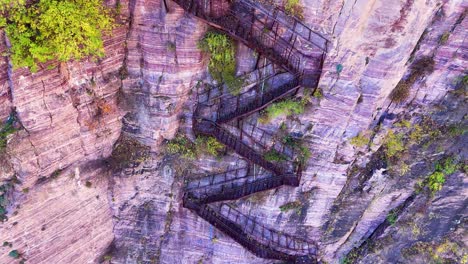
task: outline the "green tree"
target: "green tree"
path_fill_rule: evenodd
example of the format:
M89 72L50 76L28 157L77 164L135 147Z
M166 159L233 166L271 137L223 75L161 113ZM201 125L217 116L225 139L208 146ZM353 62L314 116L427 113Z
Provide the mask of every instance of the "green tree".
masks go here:
M37 64L43 62L56 59L60 61L66 61L72 59L78 60L88 56L95 57L104 57L103 33L110 33L113 27L113 19L111 13L103 4L103 0L39 0L28 2L21 0L0 0L0 14L2 18L0 22L0 28L4 29L11 43L10 52L11 59L15 68L28 67L33 71L37 71Z

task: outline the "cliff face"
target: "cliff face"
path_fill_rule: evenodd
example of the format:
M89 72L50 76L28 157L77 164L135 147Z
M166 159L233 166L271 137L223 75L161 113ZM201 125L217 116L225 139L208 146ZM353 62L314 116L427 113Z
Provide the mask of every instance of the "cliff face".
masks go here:
M0 61L0 121L4 121L14 108L22 128L8 139L7 149L0 156L0 185L12 183L6 192L8 220L0 224L0 240L13 244L0 249L0 263L10 263L8 252L16 248L29 263L91 263L109 260L114 263L272 263L253 255L181 205L183 178L195 172L214 171L245 162L230 154L220 160L206 155L195 162L164 154L162 140L173 138L178 129L192 136L191 119L197 84L207 81L206 60L197 47L197 42L208 28L206 24L187 14L173 2L156 0L106 1L109 6L120 6L119 27L105 41L106 57L96 62L89 61L46 64L36 74L24 69L12 69L7 56ZM320 99L314 98L304 113L293 119L278 118L271 122L278 125L283 121L290 131L303 135L312 155L305 168L299 188L284 187L235 202L240 211L255 217L266 225L319 242L321 259L335 264L349 252L348 258L366 263L419 261L423 263L430 257L421 253L439 247L449 238L461 248L466 247L462 232L466 219L466 174L460 170L447 178L444 188L433 197L416 193L415 184L433 172L433 163L450 155L463 163L466 159L466 137L464 131L451 138L434 138L428 149L417 143L400 157L402 163L392 165L384 156L385 148L380 148L389 129L403 133L411 133L413 129L394 125L403 119L417 125L427 118L435 120L430 127L449 135L444 129L456 125L466 129L466 79L466 4L461 1L336 1L304 0L304 23L330 36L332 44L326 56L319 84L324 96ZM127 138L134 138L149 149L142 158L117 168L107 159ZM391 93L400 82L409 80L422 59L430 57L434 61L423 67L434 69L417 76L410 86L408 99L400 103L391 100ZM249 71L255 60L250 49L238 44L239 71ZM372 142L358 147L349 142L360 133ZM300 210L282 211L279 206L300 200ZM466 253L460 250L456 253L444 252L443 257L460 260ZM9 43L1 33L0 52L4 52ZM388 214L398 215L396 224L388 224ZM393 172L403 164L409 165L409 172ZM419 240L426 243L418 247L412 248ZM402 248L414 249L402 255ZM418 221L410 219L416 211Z

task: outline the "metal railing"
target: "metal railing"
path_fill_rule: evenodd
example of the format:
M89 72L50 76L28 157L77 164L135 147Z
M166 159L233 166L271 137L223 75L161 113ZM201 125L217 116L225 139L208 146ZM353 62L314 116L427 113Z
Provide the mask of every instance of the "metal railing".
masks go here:
M296 19L288 16L278 7L272 9L250 1L234 0L227 11L220 15L212 9L213 4L220 4L209 0L174 0L186 11L204 20L211 25L226 32L294 75L292 79L278 86L268 89L260 89L260 82L268 82L275 75L265 77L250 89L238 95L223 94L222 89L206 91L197 95L199 105L195 110L192 124L195 134L212 136L250 162L259 165L263 170L253 174L250 167L240 168L204 176L187 182L183 201L185 207L193 211L259 257L290 261L297 263L316 263L317 244L291 235L287 235L260 224L250 217L225 204L214 206L214 202L238 199L259 192L274 189L283 185L298 186L300 181L302 165L297 167L287 165L295 158L291 149L280 142L271 142L274 138L266 131L262 131L255 127L243 126L240 130L225 124L236 118L243 117L263 109L276 100L292 94L303 85L311 87L317 84L321 72L304 69L304 62L322 63L324 57L312 58L302 53L295 46L297 38L301 38L309 42L321 51L326 52L328 39L312 30ZM272 162L265 159L264 154L270 150L274 150L288 157L284 162ZM202 116L202 107L219 106L214 112L208 111L210 115L214 115L213 121Z

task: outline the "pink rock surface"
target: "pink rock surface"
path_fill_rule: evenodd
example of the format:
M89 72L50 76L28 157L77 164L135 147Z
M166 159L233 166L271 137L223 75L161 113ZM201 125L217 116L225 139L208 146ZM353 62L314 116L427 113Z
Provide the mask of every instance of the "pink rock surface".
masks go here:
M88 61L46 64L36 74L24 69L18 69L8 73L8 59L0 59L0 120L4 120L15 106L24 129L9 140L6 159L13 169L0 168L0 184L16 174L22 183L16 186L15 205L21 205L16 214L0 226L0 241L10 241L30 263L97 263L114 239L113 263L273 263L257 257L181 205L183 180L192 171L216 170L244 162L232 155L222 161L204 156L190 168L187 161L165 157L162 140L173 138L179 128L190 133L190 117L196 98L194 94L198 81L207 81L207 57L198 50L197 43L209 26L187 14L173 2L167 1L169 13L165 9L163 0L118 1L121 6L120 26L105 41L106 57L96 62ZM348 143L351 138L375 125L385 111L396 113L409 111L405 104L393 105L388 96L399 81L409 74L410 57L434 56L436 70L412 85L410 99L416 105L426 106L442 99L455 81L466 71L466 37L467 19L461 19L467 4L456 1L338 1L304 0L304 22L328 36L333 41L325 60L319 86L325 94L321 100L314 99L311 107L295 121L287 121L289 127L304 134L312 156L303 174L300 188L284 187L266 193L263 198L242 200L235 202L242 211L256 217L265 224L292 234L299 234L320 242L322 259L334 263L385 219L388 212L407 198L412 189L394 188L380 172L375 172L368 183L370 190L362 199L363 207L339 237L329 238L326 228L328 221L334 222L333 208L350 187L351 167L365 161L371 150L359 149ZM139 165L111 174L106 164L92 161L102 161L110 156L113 145L122 132L152 148L151 158ZM308 191L307 206L299 218L290 212L281 212L280 205L303 198ZM238 49L239 71L248 71L255 61L251 50L241 45ZM0 263L8 263L7 249L2 248ZM440 44L440 36L450 31L446 44ZM0 54L6 50L5 41L1 33ZM268 129L273 129L286 119L279 118ZM44 181L38 179L49 178L58 171L58 178ZM343 65L342 73L337 74L337 65ZM111 111L99 114L104 105ZM91 188L84 187L86 180L92 183ZM376 139L373 151L382 142ZM108 1L113 6L117 1Z

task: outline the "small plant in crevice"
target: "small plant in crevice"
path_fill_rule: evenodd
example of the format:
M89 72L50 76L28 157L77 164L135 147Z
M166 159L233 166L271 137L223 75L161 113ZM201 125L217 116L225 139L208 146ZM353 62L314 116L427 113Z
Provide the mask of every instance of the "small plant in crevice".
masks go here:
M369 137L364 135L365 134L359 133L358 135L350 139L350 144L351 144L357 147L363 147L369 144L370 140Z
M11 247L9 248L13 247L13 244L11 242L5 241L4 241L2 245L4 247Z
M435 195L439 191L441 190L443 186L446 181L446 177L454 173L461 168L461 164L453 157L447 157L437 162L436 161L434 172L429 175L424 181L418 183L417 187L418 193L425 187L427 187L431 195Z
M322 88L317 88L313 93L313 95L312 96L318 99L319 99L323 98L324 94L323 96L323 92Z
M300 214L300 212L302 208L302 203L299 201L291 201L293 202L289 202L280 206L279 208L281 212L287 212L293 210L297 213Z
M386 218L387 222L391 225L394 225L396 223L398 216L398 212L395 210L391 210L388 214Z
M448 31L446 32L444 32L441 36L439 40L439 42L441 45L445 45L447 42L450 36L450 32Z
M58 169L54 171L50 176L51 179L57 179L63 171L63 169Z

